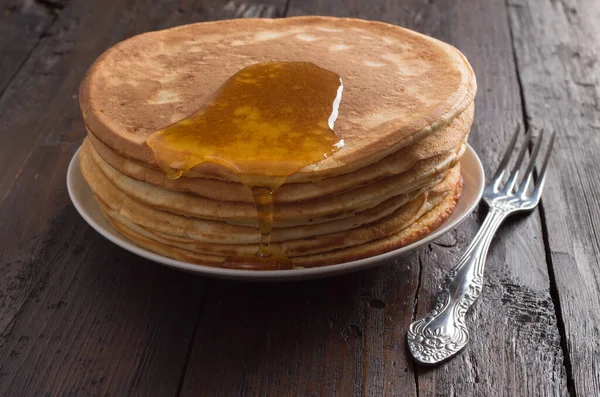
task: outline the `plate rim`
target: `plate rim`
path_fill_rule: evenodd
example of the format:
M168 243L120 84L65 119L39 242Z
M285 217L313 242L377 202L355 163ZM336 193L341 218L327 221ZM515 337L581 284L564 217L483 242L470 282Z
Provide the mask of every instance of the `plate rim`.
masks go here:
M122 236L113 227L114 235L108 231L93 218L75 190L75 180L77 176L86 184L80 169L79 160L80 147L74 154L68 166L66 178L68 194L72 203L81 217L98 233L116 245L132 253L156 263L181 270L215 278L255 281L286 281L310 279L331 276L361 270L380 265L389 260L416 249L435 240L460 225L475 209L481 200L485 184L485 174L480 158L472 147L468 144L463 159L469 155L475 166L473 170L480 176L475 199L468 206L460 216L450 222L446 221L432 233L406 246L384 253L353 261L319 267L284 270L270 270L264 271L256 270L227 269L190 263L170 258L154 253L139 246ZM97 206L96 201L92 200L93 204Z

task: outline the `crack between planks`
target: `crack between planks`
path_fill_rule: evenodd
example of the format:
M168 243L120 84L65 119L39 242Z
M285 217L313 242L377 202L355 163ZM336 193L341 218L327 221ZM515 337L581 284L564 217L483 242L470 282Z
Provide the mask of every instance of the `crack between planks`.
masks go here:
M363 335L363 352L362 357L363 355L362 376L362 383L361 388L363 396L368 396L368 390L369 384L368 379L370 363L369 358L369 345L368 341L369 336L368 318L366 318L365 321Z
M569 351L567 344L566 329L561 307L560 302L560 296L556 281L550 246L549 235L546 220L545 210L542 199L538 207L538 211L540 216L542 237L544 245L545 258L548 271L549 281L549 290L550 296L553 302L555 314L557 321L557 326L560 338L560 344L563 355L563 363L566 373L567 391L570 397L577 397ZM523 123L526 131L530 128L530 120L527 110L524 89L518 64L518 57L515 44L515 39L510 18L510 6L506 0L507 23L511 42L513 61L518 84L521 103Z
M288 17L288 12L290 8L290 5L292 0L286 0L282 14L282 17Z
M522 119L524 130L528 132L530 125L530 121L527 114L525 97L524 90L518 66L518 59L516 51L515 42L512 26L510 20L510 16L508 0L506 0L506 8L507 22L509 33L509 37L511 41L511 46L514 68L515 66L515 73L519 90L519 94L521 105Z
M540 203L539 210L541 221L542 236L544 244L546 261L548 269L550 288L550 294L554 307L557 320L557 326L560 338L560 344L563 355L563 361L565 368L567 379L567 390L570 397L577 397L573 374L573 370L567 343L566 329L561 307L560 302L560 296L557 285L553 265L552 256L549 243L549 234L547 226L544 205Z
M419 397L419 388L418 371L418 367L415 365L413 365L413 372L415 383L415 387L416 397Z
M418 305L418 295L421 288L422 276L422 268L423 270L421 255L417 254L418 263L419 269L417 282L417 286L415 292L413 300L413 311L411 321L411 323L415 321L417 313ZM419 386L418 371L418 367L413 361L413 373L415 384L415 388L416 396L419 397Z
M418 295L421 287L422 277L422 260L420 254L417 254L418 264L419 268L417 284L413 300L413 311L411 321L411 323L415 321L418 307Z
M191 359L191 355L195 344L197 334L200 324L203 312L206 305L206 300L208 293L210 283L207 282L200 302L197 316L193 327L191 336L190 340L184 361L181 375L179 380L175 397L179 397L181 394L186 376L188 367Z

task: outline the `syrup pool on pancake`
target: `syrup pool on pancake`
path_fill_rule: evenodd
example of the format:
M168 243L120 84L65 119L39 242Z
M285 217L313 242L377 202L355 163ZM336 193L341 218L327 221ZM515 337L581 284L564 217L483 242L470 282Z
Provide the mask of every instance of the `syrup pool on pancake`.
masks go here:
M225 267L252 269L277 269L292 268L291 263L277 253L271 253L270 242L273 219L273 192L284 183L288 176L311 164L321 161L343 146L344 142L337 137L333 130L343 90L342 80L339 75L308 62L265 62L248 66L229 78L201 108L192 115L150 135L146 142L153 152L158 166L172 179L178 178L194 167L205 162L212 162L225 166L237 174L240 180L253 194L257 211L257 220L261 235L259 249L256 256L251 258L230 258Z

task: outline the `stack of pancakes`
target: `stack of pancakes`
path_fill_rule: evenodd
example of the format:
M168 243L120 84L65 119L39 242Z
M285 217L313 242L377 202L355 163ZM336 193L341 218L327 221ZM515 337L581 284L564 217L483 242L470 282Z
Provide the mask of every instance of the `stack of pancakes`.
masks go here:
M261 237L252 193L235 172L211 161L197 165L178 179L169 179L158 167L146 140L152 133L195 112L230 77L247 65L268 61L306 61L341 75L345 87L334 131L345 145L331 156L292 175L275 191L271 250L275 255L288 257L291 267L309 267L340 263L381 253L409 244L431 232L452 213L462 189L459 161L464 151L473 116L476 83L472 70L463 55L450 45L402 28L377 22L321 17L303 17L276 20L250 19L202 23L136 36L111 48L93 64L81 88L80 101L88 133L80 154L82 173L96 197L102 211L117 230L139 245L164 256L209 266L232 266L231 258L256 256Z

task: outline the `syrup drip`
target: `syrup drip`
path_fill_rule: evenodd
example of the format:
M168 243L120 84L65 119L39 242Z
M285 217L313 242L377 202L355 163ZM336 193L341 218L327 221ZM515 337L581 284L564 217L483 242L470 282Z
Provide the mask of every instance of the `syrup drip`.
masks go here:
M258 225L261 233L260 246L255 258L231 258L225 266L240 268L278 269L291 267L288 260L271 252L270 244L274 213L273 192L292 174L311 164L322 161L344 145L333 131L343 88L340 76L308 62L265 62L249 66L241 70L225 82L202 108L186 118L150 135L147 140L158 164L168 177L176 179L199 164L210 162L227 167L251 190L256 204Z
M269 187L252 187L252 191L257 209L258 222L261 235L259 249L257 255L261 258L266 258L271 256L270 244L273 218L273 192Z

